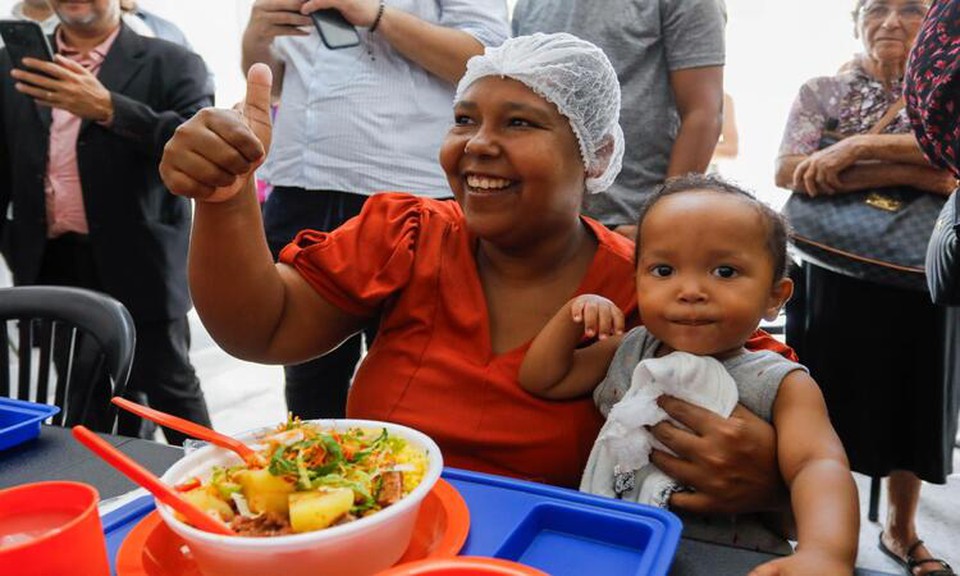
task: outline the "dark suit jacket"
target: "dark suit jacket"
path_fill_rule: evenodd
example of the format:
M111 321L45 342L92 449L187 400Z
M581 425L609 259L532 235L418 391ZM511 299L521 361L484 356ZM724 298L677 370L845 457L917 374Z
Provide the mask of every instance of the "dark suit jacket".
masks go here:
M213 105L213 87L201 57L167 41L141 37L123 25L99 72L98 79L111 92L115 113L110 127L86 120L82 123L76 150L91 245L98 275L105 291L125 304L137 321L173 319L184 315L191 305L186 278L186 262L191 216L190 201L170 194L159 177L158 165L166 142L180 124L203 107ZM14 89L9 56L2 50L0 58L0 214L3 253L18 285L36 284L47 240L44 183L47 164L51 113Z

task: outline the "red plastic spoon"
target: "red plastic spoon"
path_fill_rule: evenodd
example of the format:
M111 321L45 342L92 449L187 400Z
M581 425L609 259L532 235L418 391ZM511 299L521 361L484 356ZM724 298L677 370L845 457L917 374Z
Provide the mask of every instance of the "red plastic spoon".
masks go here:
M81 443L101 458L135 482L149 491L159 500L186 517L189 523L199 529L220 535L237 535L234 531L225 524L179 496L176 491L162 482L158 477L91 431L80 424L72 428L72 435Z
M249 465L259 467L265 466L265 462L262 456L241 441L195 423L136 403L121 397L113 397L111 401L116 405L130 412L154 422L237 453Z

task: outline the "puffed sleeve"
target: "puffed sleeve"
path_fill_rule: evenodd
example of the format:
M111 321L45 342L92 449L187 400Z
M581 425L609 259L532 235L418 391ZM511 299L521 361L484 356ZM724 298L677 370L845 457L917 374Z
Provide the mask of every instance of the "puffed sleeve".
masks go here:
M818 149L822 134L829 118L837 118L839 114L839 101L842 95L841 82L837 78L821 77L810 80L802 86L790 110L779 151L779 156L802 155L810 155Z
M294 240L281 251L280 262L293 266L321 296L347 313L363 317L372 317L386 300L404 289L411 280L424 211L422 199L408 194L382 193L369 197L360 214L332 232L301 231Z

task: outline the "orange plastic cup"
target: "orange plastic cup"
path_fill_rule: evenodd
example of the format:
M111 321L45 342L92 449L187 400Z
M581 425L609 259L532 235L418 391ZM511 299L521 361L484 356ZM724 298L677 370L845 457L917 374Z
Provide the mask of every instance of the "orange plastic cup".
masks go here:
M52 575L91 576L110 576L105 539L97 507L98 493L92 486L76 482L56 481L27 484L0 491L0 567L16 567L17 576L47 576Z

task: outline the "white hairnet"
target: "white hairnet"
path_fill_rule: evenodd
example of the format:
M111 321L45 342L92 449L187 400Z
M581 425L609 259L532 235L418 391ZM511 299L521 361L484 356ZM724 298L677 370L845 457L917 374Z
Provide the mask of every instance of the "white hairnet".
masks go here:
M619 124L620 88L616 73L603 51L591 43L566 33L536 34L508 39L498 47L487 48L484 54L475 56L468 61L466 72L458 84L455 100L459 101L469 86L483 77L490 76L506 77L519 81L556 106L561 114L567 118L578 141L585 168L587 172L586 188L589 193L601 192L611 185L621 169L624 146L623 134Z

